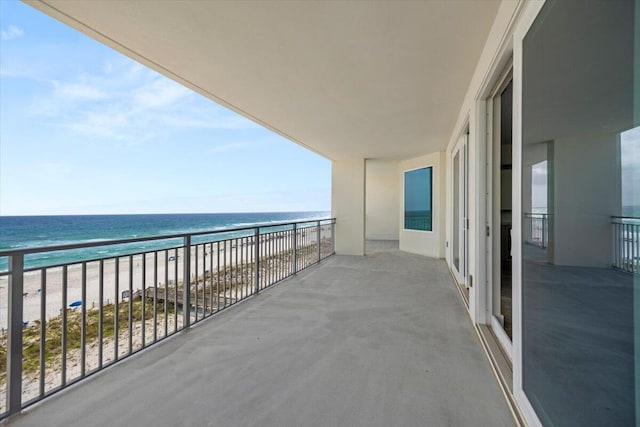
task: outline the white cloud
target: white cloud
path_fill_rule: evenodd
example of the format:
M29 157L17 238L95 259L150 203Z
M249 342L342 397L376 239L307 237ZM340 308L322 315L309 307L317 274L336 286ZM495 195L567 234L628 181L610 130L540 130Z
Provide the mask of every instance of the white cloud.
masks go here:
M97 86L81 82L71 83L53 82L54 86L54 93L56 96L70 100L76 100L80 101L85 100L89 101L102 100L108 98L107 93Z
M250 147L250 144L246 142L234 142L230 143L214 144L210 149L209 147L209 152L214 153L222 153L234 151L239 151Z
M192 92L188 89L172 81L162 78L156 78L148 83L135 89L133 93L132 103L135 109L141 109L145 110L152 109L157 109L165 107L169 107L178 103L191 96Z
M81 134L94 137L104 137L135 141L148 139L161 129L241 129L258 126L252 122L225 109L182 86L132 61L127 60L119 63L109 62L94 74L83 74L65 81L58 80L50 81L52 89L48 96L41 97L32 104L30 111L33 115L49 117L56 126L66 128Z
M9 40L13 39L18 38L24 35L24 30L14 25L9 25L7 29L0 32L2 41L3 40Z

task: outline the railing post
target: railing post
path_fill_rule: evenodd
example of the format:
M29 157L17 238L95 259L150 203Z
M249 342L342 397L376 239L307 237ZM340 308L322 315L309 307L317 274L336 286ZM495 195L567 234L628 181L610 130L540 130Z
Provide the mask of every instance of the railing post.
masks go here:
M183 261L183 327L186 328L190 326L190 290L191 260L191 236L187 234L184 238Z
M321 260L321 246L320 242L321 232L321 227L319 219L317 222L317 244L318 250L317 248L318 262L322 261Z
M297 225L295 222L293 225L293 274L297 274Z
M258 294L259 292L259 253L260 255L259 248L259 240L260 238L259 227L256 227L254 234L254 273L255 289L255 293Z
M9 318L7 364L7 385L8 389L7 398L7 408L10 415L20 412L22 403L22 358L23 336L23 283L24 255L21 253L9 256L8 265L10 272L8 286L8 312Z
M542 244L542 248L546 248L545 235L546 224L545 226L546 220L545 215L542 215L542 234L541 238Z
M332 254L335 254L335 221L332 220L331 223L331 242Z

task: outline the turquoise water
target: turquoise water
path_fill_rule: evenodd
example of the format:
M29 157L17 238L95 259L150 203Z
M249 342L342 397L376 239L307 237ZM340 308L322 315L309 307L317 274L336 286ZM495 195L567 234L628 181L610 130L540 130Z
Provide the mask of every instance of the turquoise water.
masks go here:
M250 227L257 224L302 221L330 217L330 212L283 212L281 213L243 213L120 215L43 216L0 216L0 251L104 240L122 239L220 230L232 228ZM182 239L170 239L161 241L143 242L125 245L113 245L29 255L25 256L25 267L29 268L98 258L178 246L182 243ZM243 233L225 233L221 235L193 238L194 243L232 237ZM0 271L7 270L7 257L0 257Z

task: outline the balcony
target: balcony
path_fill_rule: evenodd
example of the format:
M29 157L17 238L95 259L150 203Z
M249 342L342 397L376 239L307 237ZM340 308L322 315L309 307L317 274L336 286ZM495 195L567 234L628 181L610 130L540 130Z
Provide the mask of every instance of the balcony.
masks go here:
M308 425L399 425L512 426L514 421L444 262L398 251L396 246L378 242L369 246L367 257L334 255L271 288L211 317L96 375L11 419L10 425L121 425Z

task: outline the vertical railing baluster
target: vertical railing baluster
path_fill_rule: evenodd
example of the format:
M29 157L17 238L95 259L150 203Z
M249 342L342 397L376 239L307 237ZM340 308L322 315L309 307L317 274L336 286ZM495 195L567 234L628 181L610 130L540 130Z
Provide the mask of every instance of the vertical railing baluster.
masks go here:
M194 300L195 314L194 318L196 323L198 320L198 285L199 279L198 275L199 257L199 253L198 246L196 243L195 248L194 260L195 266L194 264L195 278L195 287ZM190 289L190 284L189 287Z
M80 371L80 376L83 377L85 376L86 368L86 330L87 314L86 310L87 300L87 273L86 262L82 262L81 295L81 340Z
M249 256L248 258L249 250L249 237L243 237L243 254L244 260L242 264L243 278L243 286L244 294L245 298L251 295L251 288L249 285Z
M183 252L183 270L184 268L183 277L183 328L188 328L191 322L190 317L190 289L191 255L191 235L184 235Z
M46 305L47 281L47 272L46 268L42 268L41 271L40 298L40 345L39 363L40 363L39 369L40 373L39 382L39 394L41 398L44 395L45 389L45 382L46 368L45 364L46 354Z
M636 258L637 254L636 249L636 226L632 224L630 225L631 231L631 235L630 239L631 243L631 272L635 274L636 268Z
M133 343L133 255L128 256L129 264L128 287L129 294L128 299L128 354L132 353Z
M8 257L9 278L8 285L8 310L9 322L7 348L7 385L8 389L7 398L7 409L9 414L16 414L21 410L22 402L22 360L23 338L23 296L24 274L24 255L21 253L15 253Z
M178 303L178 258L178 248L175 248L174 251L174 301L173 307L174 327L173 332L176 332L178 329L178 309L177 311ZM183 303L184 306L184 300Z
M254 275L255 293L258 294L260 290L259 287L259 242L260 235L259 228L254 229L254 271Z
M168 284L169 278L168 263L169 251L165 249L164 252L164 270L165 274L164 281L163 307L164 321L163 319L164 327L164 337L167 337L168 333L168 316L169 318L168 309L168 305L169 293Z
M239 294L238 301L243 300L243 286L242 288L243 278L242 264L243 246L242 247L243 238L241 237L236 240L236 275L237 279L236 283L236 287L237 297Z
M615 242L614 242L616 254L615 261L615 265L619 268L621 267L620 262L620 234L619 227L617 223L615 223L614 226L615 230L614 232L614 236Z
M253 279L254 274L253 269L251 269L252 264L251 261L252 255L253 253L251 249L251 242L253 238L252 236L248 236L244 238L246 242L245 249L245 260L246 258L245 267L245 276L246 280L245 285L245 292L247 296L253 295L254 286L252 286L253 282L252 277Z
M233 273L234 278L235 288L235 301L233 302L238 302L238 238L234 239L234 253L235 251L234 261L233 265L235 265L234 274Z
M158 252L154 251L153 255L154 263L153 291L153 314L154 312L153 319L154 323L153 336L153 342L157 342L157 334L158 312L157 302L158 294Z
M61 344L61 385L64 387L66 383L67 341L67 312L66 308L67 302L67 267L65 264L62 271L62 299L61 303L62 317Z
M239 270L240 286L240 300L244 299L245 295L244 288L245 280L244 257L244 237L239 238L240 256Z
M276 249L277 271L276 280L279 281L283 279L282 274L282 231L278 231L276 234Z
M274 283L273 274L273 255L274 257L273 248L273 234L274 233L270 232L267 234L268 260L268 284L271 285Z
M297 224L294 223L293 228L293 272L291 273L296 274L297 272Z
M630 249L628 233L628 224L623 224L623 233L625 245L623 260L623 262L625 265L625 269L630 272L629 261Z
M227 290L228 292L227 283L227 240L223 240L223 253L224 251L223 260L223 276L222 280L223 288L223 308L227 308Z
M617 264L618 268L622 268L622 258L623 242L621 232L621 227L619 223L617 223L616 226L616 240L617 260Z
M214 302L213 297L214 281L213 270L214 272L213 263L214 258L213 255L213 241L212 243L211 241L209 250L210 258L210 282L209 297L210 301L209 305L210 309L209 314L213 314L214 310Z
M220 241L217 241L216 244L217 249L216 268L216 298L217 308L216 312L220 310Z
M321 259L320 234L320 231L321 233L320 226L320 221L317 221L317 238L316 242L317 246L317 257L319 263Z
M104 315L103 311L104 309L104 305L103 301L104 297L104 261L102 258L99 262L99 279L99 300L98 305L99 309L98 318L98 369L102 369L103 361L103 342L104 338L103 334L104 326L103 327Z
M143 252L142 257L142 275L141 279L142 283L141 304L141 348L144 348L146 344L146 260L147 254Z
M612 253L612 266L616 268L616 231L615 220L612 220L611 228L612 234L611 233L612 239L611 238L612 245L611 243Z
M331 222L331 250L332 254L335 254L335 222L333 219Z
M114 298L114 356L113 360L116 361L119 359L119 281L120 269L119 262L120 258L116 256L115 261L115 270L114 279L115 283L114 290L115 293Z
M615 236L616 258L616 266L621 269L621 249L620 228L618 223L616 223L615 226Z
M203 258L202 259L202 271L203 275L202 290L202 297L203 307L201 319L202 318L206 317L207 309L206 286L207 288L206 263L206 257L207 253L206 248L206 244L203 244L202 247Z
M277 282L277 255L276 236L276 232L269 232L270 246L270 259L271 279L270 283L273 284Z

